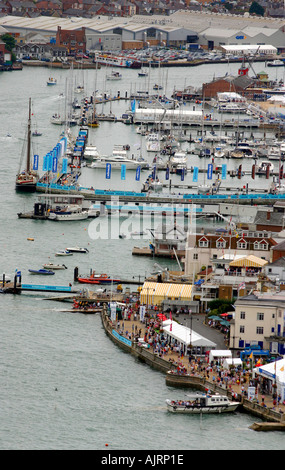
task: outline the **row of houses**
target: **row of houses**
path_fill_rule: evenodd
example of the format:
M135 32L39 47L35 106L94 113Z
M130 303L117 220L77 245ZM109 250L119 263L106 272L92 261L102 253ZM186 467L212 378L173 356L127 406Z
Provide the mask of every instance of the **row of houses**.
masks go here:
M178 254L181 243L185 242L185 270L183 274L166 271L161 273L156 280L149 280L145 283L141 292L141 303L159 305L165 310L170 309L190 309L194 313L208 311L208 307L211 301L216 300L232 301L234 308L229 325L229 347L237 357L243 349L257 346L262 350L268 350L273 354L285 354L285 248L284 233L279 237L274 233L263 231L249 231L226 233L203 233L189 234L185 240L185 232L180 228L170 226L158 231L153 239L158 256L171 249Z
M42 0L35 3L28 0L4 0L0 2L0 13L10 15L15 15L33 17L42 14L51 14L51 16L64 16L69 15L74 16L91 17L97 15L108 15L116 17L127 17L139 14L144 14L159 13L168 15L182 8L187 8L187 4L181 0L164 3L160 1L154 2L145 1L141 2L133 0L105 0L103 2L88 0Z

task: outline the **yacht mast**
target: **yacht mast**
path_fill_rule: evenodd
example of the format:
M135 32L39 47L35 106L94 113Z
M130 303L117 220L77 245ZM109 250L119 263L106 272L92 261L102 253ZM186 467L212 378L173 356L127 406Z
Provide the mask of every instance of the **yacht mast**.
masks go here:
M27 143L27 155L26 170L29 174L30 170L30 161L31 143L31 98L29 98L29 111L28 124Z

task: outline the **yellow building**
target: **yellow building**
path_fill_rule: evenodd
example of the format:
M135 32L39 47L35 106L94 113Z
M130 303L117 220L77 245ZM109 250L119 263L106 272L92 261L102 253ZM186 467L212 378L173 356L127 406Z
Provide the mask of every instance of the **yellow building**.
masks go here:
M178 300L187 301L192 300L192 285L186 284L167 283L145 282L140 293L140 303L146 305L159 305L165 300Z

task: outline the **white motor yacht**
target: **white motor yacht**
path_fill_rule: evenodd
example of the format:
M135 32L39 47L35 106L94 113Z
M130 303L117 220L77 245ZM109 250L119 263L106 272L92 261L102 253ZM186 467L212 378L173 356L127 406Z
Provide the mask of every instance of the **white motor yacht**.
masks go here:
M115 170L120 169L123 164L126 165L126 169L135 170L139 167L143 170L145 169L149 169L149 164L145 160L141 159L136 160L136 159L127 158L125 155L114 154L110 156L102 156L96 159L91 163L90 168L97 169L105 169L107 163L111 163L111 168Z
M84 159L88 161L93 161L93 159L96 159L101 156L100 155L96 146L90 145L88 146L86 146L84 150Z
M88 218L88 211L83 211L81 206L74 204L65 207L58 211L53 211L49 212L48 219L54 221L69 221L84 220Z

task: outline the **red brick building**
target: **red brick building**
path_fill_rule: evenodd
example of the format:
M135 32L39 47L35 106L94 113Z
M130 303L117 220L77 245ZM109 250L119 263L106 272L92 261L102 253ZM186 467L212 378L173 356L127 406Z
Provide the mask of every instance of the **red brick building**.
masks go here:
M62 30L59 25L57 32L56 39L56 46L64 46L68 49L68 54L75 56L80 53L86 54L86 40L85 29L83 26L81 30Z

